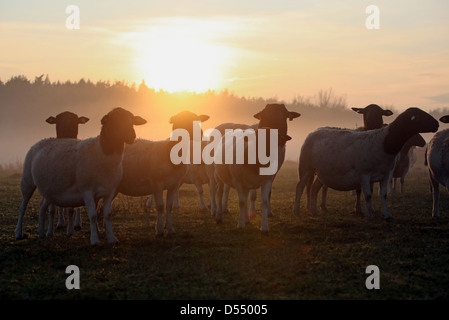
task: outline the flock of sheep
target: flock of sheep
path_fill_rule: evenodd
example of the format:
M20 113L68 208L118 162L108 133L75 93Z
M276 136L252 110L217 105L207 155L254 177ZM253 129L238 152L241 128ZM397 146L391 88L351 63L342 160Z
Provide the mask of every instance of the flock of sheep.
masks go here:
M148 205L154 198L157 212L156 235L174 232L171 215L174 206L179 206L179 188L184 183L194 184L200 196L200 209L207 209L203 196L202 184L208 184L210 189L210 210L217 222L221 222L222 213L227 211L228 192L232 187L238 192L239 204L238 228L243 228L255 211L256 189L261 188L262 232L268 233L268 218L272 213L270 202L272 184L276 175L260 175L258 169L264 165L260 163L252 164L173 164L170 159L170 151L177 142L169 140L153 141L136 138L134 126L146 124L146 120L122 108L115 108L102 118L100 134L96 137L83 140L77 140L78 126L90 120L67 111L47 119L48 123L56 125L57 137L44 139L32 146L26 155L20 187L23 198L20 205L18 222L15 232L16 239L23 239L22 224L27 205L36 188L43 197L40 205L38 235L42 237L53 235L54 216L58 205L58 227L63 224L63 208L68 212L67 235L74 234L74 229L81 226L79 207L86 206L91 227L90 240L92 245L98 244L97 207L99 200L103 200L104 224L108 243L116 243L111 222L111 203L118 193L130 196L149 196ZM425 147L425 141L418 133L435 132L439 129L439 122L427 113L417 108L409 108L388 125L384 125L382 116L391 116L392 112L373 104L363 108L352 108L363 116L364 127L356 130L326 127L318 129L307 136L300 153L294 212L299 217L301 193L307 188L307 207L314 215L317 210L317 197L319 190L323 187L321 209L326 210L327 187L340 191L357 190L356 212L361 213L360 195L363 191L366 205L365 216L371 219L373 211L372 200L373 183L379 182L382 202L382 212L385 218L391 218L386 204L388 183L397 178L401 178L401 189L410 164L410 149L414 146ZM226 129L277 129L278 170L282 166L285 156L286 142L291 139L287 134L287 121L300 117L299 113L287 110L283 104L270 104L253 116L260 121L252 126L243 124L225 123L215 128L224 133ZM449 130L444 130L435 134L429 143L426 152L426 158L433 194L433 216L438 216L439 183L449 187ZM184 111L170 118L173 130L181 128L187 130L193 140L193 132L200 123L207 120L210 116ZM48 229L45 233L45 222L48 211L49 215ZM250 142L241 137L246 151ZM200 137L202 148L209 143ZM444 116L439 121L449 122L449 116ZM76 208L76 214L75 227L72 219ZM164 189L167 193L165 204L163 197ZM252 203L248 212L248 197ZM226 148L224 139L221 147Z

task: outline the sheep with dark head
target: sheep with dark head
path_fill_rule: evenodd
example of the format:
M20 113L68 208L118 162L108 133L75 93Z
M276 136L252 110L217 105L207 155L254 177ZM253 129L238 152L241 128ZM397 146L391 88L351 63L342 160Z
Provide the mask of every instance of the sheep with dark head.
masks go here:
M142 196L153 195L155 200L157 213L156 235L164 235L164 225L163 220L164 210L163 191L167 190L165 209L165 228L168 233L174 233L171 216L174 199L185 176L189 165L183 163L173 164L170 157L171 151L173 147L178 142L169 140L155 141L140 139L126 149L123 162L123 177L117 191L125 195L132 196ZM170 118L173 130L178 129L185 129L192 140L194 137L195 125L200 125L194 121L205 121L210 117L205 115L197 115L189 111L184 111Z
M295 215L299 216L300 199L306 184L311 175L317 174L318 180L317 187L313 187L311 193L312 212L316 210L316 196L321 182L336 190L345 191L357 189L361 189L364 194L366 205L365 217L371 218L373 210L372 203L372 183L380 181L380 193L382 200L382 213L386 218L390 218L386 203L387 189L396 161L397 156L404 145L414 134L426 132L437 132L439 124L432 116L417 108L409 108L398 116L393 122L383 128L361 132L336 128L321 128L308 135L301 149L299 161L299 179L296 189L296 198L294 208Z
M257 132L265 132L266 142L260 141L257 133L254 139L246 141L244 136L237 137L234 144L234 139L228 139L226 135L222 137L220 146L222 156L229 148L234 150L233 154L236 155L236 146L243 143L245 156L248 150L256 150L261 144L269 147L264 150L271 150L270 144L275 145L271 138L271 131L276 133L277 147L274 151L276 156L277 161L274 173L262 174L263 165L257 161L255 164L249 164L249 161L242 164L235 163L225 163L219 154L215 154L214 169L215 179L217 183L218 206L216 216L217 222L221 222L222 206L222 198L224 183L236 189L238 193L240 210L237 228L244 228L249 218L247 204L249 192L252 189L261 188L261 194L262 218L261 231L266 234L269 230L268 223L269 197L274 177L284 160L285 156L285 143L292 138L287 135L287 119L292 120L300 116L300 113L288 111L283 104L269 104L262 110L253 116L259 121Z
M79 124L84 124L88 122L89 118L82 116L81 117L69 111L59 113L56 117L52 116L46 119L47 123L56 125L57 139L78 139L78 130ZM75 226L73 226L73 218L74 208L66 208L68 213L69 221L67 227L67 235L71 235L74 233L74 229L81 229L81 221L80 208L76 208ZM53 225L55 211L55 207L52 203L49 207L50 218L48 227L47 236L51 236L54 234ZM56 228L57 229L63 228L64 224L64 208L60 207L58 209L58 222Z
M384 116L389 116L393 115L393 112L389 110L385 110L376 104L371 104L363 108L352 107L352 110L358 113L363 115L364 126L356 129L356 131L364 131L376 129L380 128L384 126L383 119ZM323 185L322 190L322 195L320 207L323 211L327 211L327 197L328 187L325 185ZM356 213L361 213L361 208L360 201L361 191L359 188L356 192L356 202L355 209ZM313 179L313 175L307 183L307 193L308 201L307 206L309 210L311 209L310 198L310 193L312 186Z
M14 236L18 239L23 238L22 224L26 207L36 188L43 197L40 207L38 235L45 237L44 229L46 212L50 204L65 207L71 207L86 206L88 212L91 228L90 243L94 245L99 243L97 220L96 204L100 199L104 199L104 222L108 243L118 242L113 233L110 216L111 212L111 204L122 177L122 166L123 154L126 144L132 144L136 137L133 126L146 124L145 120L122 108L115 108L101 119L102 128L99 136L83 140L50 138L42 140L31 147L27 154L25 159L21 183L22 201L20 205L18 221Z

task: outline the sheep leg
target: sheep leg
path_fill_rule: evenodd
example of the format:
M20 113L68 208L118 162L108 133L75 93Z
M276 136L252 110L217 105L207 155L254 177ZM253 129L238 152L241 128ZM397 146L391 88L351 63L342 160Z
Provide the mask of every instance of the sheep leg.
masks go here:
M372 188L368 178L364 178L366 179L363 179L361 185L361 189L364 195L365 199L365 217L369 219L373 218L373 212L374 212L372 204Z
M323 185L322 189L321 198L321 202L320 206L321 210L326 212L328 211L327 204L327 198L328 186L324 185Z
M167 190L166 201L166 214L165 219L166 217L165 226L166 231L167 230L168 234L172 234L176 233L172 225L172 215L173 205L176 198L176 193L177 195L179 191L179 187L175 189L169 189Z
M306 171L300 173L300 178L296 186L296 192L294 208L294 214L299 217L300 213L300 200L305 187L310 178L310 177L313 173L310 169Z
M152 207L153 199L153 195L149 195L148 199L147 200L146 205L149 209L150 208Z
M95 203L93 195L89 192L86 192L83 196L84 202L88 213L90 224L91 230L90 239L91 245L97 245L100 243L99 238L98 231L97 218L98 218L96 209L95 208ZM104 201L104 206L106 205L106 201Z
M252 218L256 213L255 203L257 195L257 190L255 189L251 189L249 192L250 202L249 217ZM269 214L270 216L270 206L268 209ZM269 206L269 202L268 201L268 206Z
M217 187L213 172L212 173L209 177L209 181L210 197L210 205L211 215L214 217L216 217L217 212L216 195Z
M243 188L242 186L238 185L236 189L237 189L239 200L239 218L237 228L245 228L246 223L248 219L248 206L247 208L248 203L249 189Z
M401 186L400 193L403 194L404 192L404 187L405 175L404 175L400 177Z
M274 180L270 179L262 186L261 191L261 199L262 215L262 219L261 232L264 234L268 234L269 230L268 221L268 217L270 213L270 207L269 203L271 191L273 181Z
M313 216L316 216L317 214L317 204L316 206L317 200L317 196L319 191L323 185L323 183L317 178L312 185L310 192L310 210Z
M54 219L56 206L54 204L50 204L49 207L49 220L48 227L46 235L47 237L54 236Z
M34 192L36 188L35 184L31 185L31 184L26 185L23 183L21 183L22 200L20 204L19 211L19 215L17 225L15 231L15 237L17 240L22 239L24 238L23 233L23 222L24 214L25 214L28 203Z
M311 209L311 198L310 200L311 195L311 191L314 180L315 175L310 175L310 176L307 180L306 187L306 191L307 201L306 205L307 211L310 211Z
M390 195L394 195L396 192L397 180L396 178L392 178L391 183L392 188L391 189Z
M179 190L180 186L179 186L174 193L173 198L173 207L177 209L181 208L179 201Z
M227 213L229 212L228 201L231 187L229 185L225 184L223 186L223 194L222 207L222 211L223 213Z
M81 208L76 208L75 211L75 225L74 229L76 230L80 230L82 227L81 210Z
M74 234L73 218L74 210L73 208L68 208L66 209L68 217L67 232L66 231L67 236L70 236Z
M156 207L157 214L156 231L156 235L161 237L164 233L163 218L164 211L163 190L161 189L159 190L158 190L153 194L154 196Z
M64 212L64 208L60 207L58 207L58 219L56 227L57 230L63 228L65 223Z
M216 191L217 201L216 218L216 222L218 223L222 223L223 204L222 204L224 189L226 185L218 178L216 180L216 187L217 185Z
M200 210L207 210L207 208L204 201L204 196L203 198L204 191L202 186L203 185L197 182L194 184L196 188L199 195L200 201Z
M45 227L45 223L47 214L48 206L49 208L50 203L47 199L43 198L42 199L40 203L39 218L38 230L38 234L40 238L44 238L45 237L45 233L44 231Z
M439 199L440 195L439 182L434 179L430 173L430 180L432 189L433 199L432 217L436 217L436 218L440 217L439 208Z
M387 193L388 181L391 179L385 179L380 182L380 193L382 204L382 212L386 220L387 219L391 219L392 217L390 213L388 212L387 201Z
M107 240L110 244L118 243L118 241L114 235L111 220L112 205L112 201L114 197L114 194L113 194L104 199L103 215L106 234ZM73 215L73 208L71 208L72 212L72 217Z

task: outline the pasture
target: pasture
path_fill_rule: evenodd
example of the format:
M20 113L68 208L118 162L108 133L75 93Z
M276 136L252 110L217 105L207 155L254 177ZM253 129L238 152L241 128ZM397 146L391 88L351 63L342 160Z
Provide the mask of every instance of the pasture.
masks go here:
M432 201L425 167L415 166L406 178L405 193L389 197L388 204L394 220L386 221L381 217L379 196L374 195L375 218L369 221L353 213L355 197L348 192L339 192L328 189L328 212L312 217L305 209L305 196L301 201L301 214L299 218L292 214L297 178L297 163L285 162L275 181L272 194L272 205L275 216L269 218L270 233L267 237L260 233L260 192L258 193L257 214L245 229L237 229L238 204L235 190L230 191L230 213L223 215L223 223L218 225L208 212L200 212L196 190L192 185L183 185L180 194L181 208L176 210L172 218L176 235L155 237L155 210L144 207L146 198L133 198L120 195L113 203L112 225L119 244L107 245L104 230L100 229L101 245L92 247L89 242L90 230L87 215L83 210L83 228L70 238L65 235L65 230L56 232L54 237L41 239L37 236L38 214L40 196L36 190L24 218L24 231L29 237L23 240L14 240L20 199L20 172L4 171L0 173L0 299L114 299L209 300L248 299L252 300L405 299L449 299L449 203L446 189L441 192L441 219L431 218ZM378 265L380 272L380 290L368 290L364 284L368 275L364 272L368 265ZM67 290L65 284L68 275L65 271L68 265L77 265L80 270L80 290ZM209 199L208 188L205 188L205 199Z

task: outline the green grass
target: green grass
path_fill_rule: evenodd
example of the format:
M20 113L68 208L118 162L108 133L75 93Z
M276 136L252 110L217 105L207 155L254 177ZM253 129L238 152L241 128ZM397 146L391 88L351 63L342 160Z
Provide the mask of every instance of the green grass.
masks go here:
M235 191L231 191L230 213L224 215L222 224L217 225L208 212L200 212L198 197L193 186L182 186L180 196L182 208L173 213L173 223L177 234L160 238L155 236L155 211L144 207L145 199L120 196L114 202L113 228L120 244L107 246L104 232L101 228L102 245L91 247L89 243L90 232L87 214L83 212L83 228L70 238L61 230L51 238L39 239L37 234L39 195L35 192L24 219L24 230L30 237L19 241L13 239L21 197L19 189L21 174L3 172L0 176L0 299L198 299L202 300L245 299L289 300L296 299L449 299L449 211L447 192L442 191L441 207L442 217L436 220L431 217L432 197L428 190L427 174L424 168L414 168L406 180L406 192L389 198L389 207L394 219L386 222L378 212L370 222L353 213L355 197L346 192L329 191L328 204L329 212L313 217L304 209L305 201L303 196L301 218L293 216L293 206L297 176L295 163L285 163L275 181L272 196L272 206L276 216L269 219L270 232L267 237L260 233L260 194L258 194L258 213L245 229L237 229L237 204ZM69 290L65 288L66 267L73 264L80 268L80 290ZM367 265L377 265L380 270L380 290L368 290L365 286ZM381 211L379 197L374 195L375 210Z

